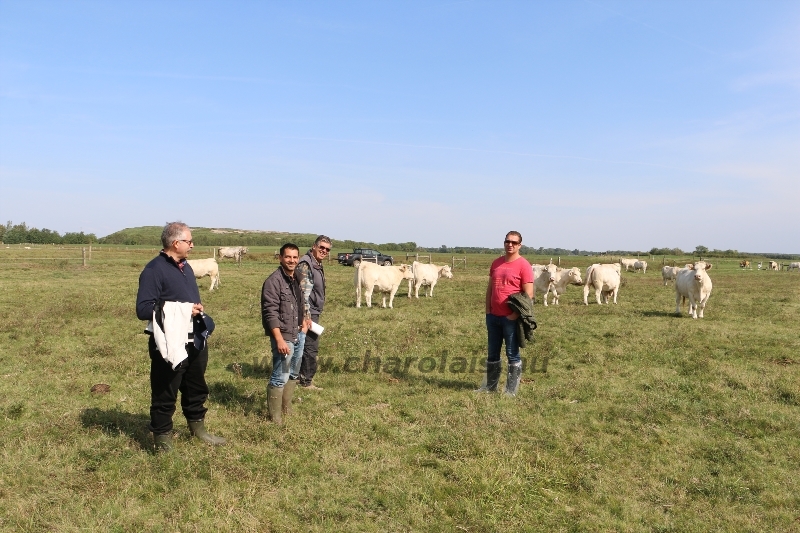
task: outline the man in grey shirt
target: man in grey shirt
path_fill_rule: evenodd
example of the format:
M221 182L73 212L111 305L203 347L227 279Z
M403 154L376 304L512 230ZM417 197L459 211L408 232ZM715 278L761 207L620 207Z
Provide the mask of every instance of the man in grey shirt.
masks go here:
M331 239L324 235L319 235L316 239L314 245L300 260L297 270L301 288L303 292L305 311L312 321L318 323L325 303L325 275L322 262L329 254L331 250ZM307 390L323 390L312 383L317 370L319 337L311 331L306 337L304 347L300 373L299 384Z

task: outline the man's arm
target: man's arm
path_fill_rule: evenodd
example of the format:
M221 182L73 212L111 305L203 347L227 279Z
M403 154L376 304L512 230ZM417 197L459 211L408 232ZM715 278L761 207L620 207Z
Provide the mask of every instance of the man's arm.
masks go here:
M262 288L261 306L262 318L262 323L266 333L270 334L274 328L280 329L280 296L276 288L270 282L269 277L265 282Z
M522 291L520 292L524 292L527 294L529 298L533 299L534 291L534 283L524 283L522 286Z
M154 269L145 268L141 273L139 279L139 284L136 303L136 311L137 317L141 320L152 320L153 313L153 309L161 294L160 282L155 273Z
M313 275L308 264L304 262L300 262L296 268L296 272L300 287L302 292L304 313L304 320L311 320L310 309L310 295L313 289L314 284L313 279Z

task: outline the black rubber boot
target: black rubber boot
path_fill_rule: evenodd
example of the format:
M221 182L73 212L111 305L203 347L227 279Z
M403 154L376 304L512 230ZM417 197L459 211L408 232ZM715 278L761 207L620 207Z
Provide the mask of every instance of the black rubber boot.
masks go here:
M199 420L195 421L187 421L192 435L198 438L208 444L216 446L223 445L226 443L226 439L211 434L205 429L204 420Z
M484 392L488 393L492 392L496 392L500 377L501 369L501 362L499 361L493 363L487 362L487 371L483 382L480 388L475 390L475 392Z
M506 386L504 393L504 395L512 397L516 396L519 387L521 376L521 371L522 369L521 362L513 365L509 365Z
M165 434L153 434L155 453L168 453L173 451L174 449L172 438L172 432Z

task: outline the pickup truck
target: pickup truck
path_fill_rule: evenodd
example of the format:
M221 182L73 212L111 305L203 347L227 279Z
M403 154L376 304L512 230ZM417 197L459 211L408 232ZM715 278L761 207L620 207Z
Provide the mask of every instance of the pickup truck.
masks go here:
M385 255L376 250L364 248L355 248L352 253L339 253L336 258L341 265L358 267L362 259L379 264L388 266L393 264L393 256Z

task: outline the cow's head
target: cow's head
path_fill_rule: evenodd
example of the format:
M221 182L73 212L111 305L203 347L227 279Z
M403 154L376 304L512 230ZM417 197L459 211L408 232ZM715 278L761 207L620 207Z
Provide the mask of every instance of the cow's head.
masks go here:
M453 276L450 265L445 265L439 269L439 276L447 278L451 280Z
M687 266L687 267L695 271L695 279L699 281L702 280L706 270L710 270L712 268L712 264L704 261L699 261L695 263Z
M574 285L582 285L583 283L580 270L578 267L574 267L569 270L567 274L570 279L570 283Z
M411 265L401 264L396 268L402 273L403 277L403 279L413 279L413 271Z

